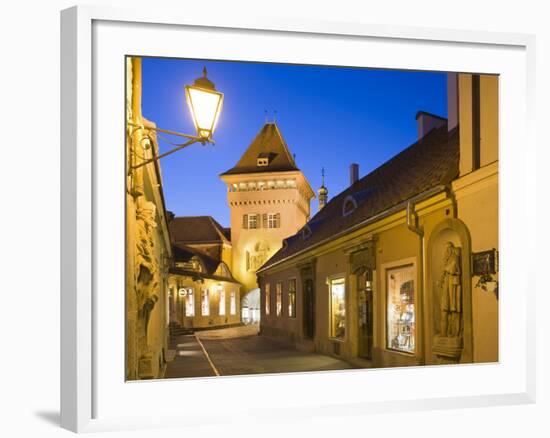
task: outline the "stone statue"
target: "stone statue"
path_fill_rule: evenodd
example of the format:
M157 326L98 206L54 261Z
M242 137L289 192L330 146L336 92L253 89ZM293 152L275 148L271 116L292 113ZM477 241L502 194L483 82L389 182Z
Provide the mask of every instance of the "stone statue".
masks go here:
M447 242L445 251L443 272L442 272L440 284L441 291L440 296L440 336L447 337L459 337L461 330L462 298L460 255L459 249L454 246L452 242Z
M147 330L152 311L159 298L157 294L159 287L159 268L155 253L154 236L154 230L157 225L155 220L156 210L156 206L151 202L145 200L143 196L139 196L136 201L137 205L136 212L136 229L137 233L136 246L136 288L138 316L137 324L138 342L139 372L141 377L149 375L151 366L149 358L150 354L147 336Z
M144 326L145 336L147 336L147 331L151 313L154 307L158 300L158 296L154 293L153 295L147 298L144 303L141 311L142 315L140 316L143 318Z

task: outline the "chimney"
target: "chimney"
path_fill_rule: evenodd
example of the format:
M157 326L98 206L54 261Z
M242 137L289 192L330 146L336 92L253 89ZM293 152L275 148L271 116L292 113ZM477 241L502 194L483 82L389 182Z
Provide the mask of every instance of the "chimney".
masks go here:
M450 131L458 125L458 73L447 73L447 102L448 124L448 131Z
M416 115L417 124L418 130L418 140L420 140L433 129L441 127L447 123L447 119L441 117L433 114L428 113L424 111L419 111Z
M355 163L352 163L350 166L350 186L357 182L359 178L359 164Z

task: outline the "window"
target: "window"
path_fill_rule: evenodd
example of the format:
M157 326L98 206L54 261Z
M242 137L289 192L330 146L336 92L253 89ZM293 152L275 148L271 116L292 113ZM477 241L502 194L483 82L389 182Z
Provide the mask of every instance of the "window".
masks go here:
M194 292L192 288L188 288L186 293L185 302L185 316L187 317L191 317L195 316L195 309Z
M268 158L266 157L257 158L257 166L268 166L269 162Z
M282 282L278 282L276 286L276 313L277 317L281 316L282 312Z
M280 214L278 213L268 213L264 218L264 227L271 228L279 228L280 226Z
M414 352L415 344L415 319L414 296L414 269L412 265L386 270L387 300L387 347L391 349L409 353Z
M288 294L288 315L291 319L296 317L296 279L290 279L289 281Z
M223 262L221 262L218 266L214 274L222 277L231 278L231 275L228 266Z
M201 315L204 316L208 316L209 314L209 293L208 289L205 289L201 291Z
M248 217L248 229L255 229L259 228L258 225L258 215L256 214L249 214Z
M329 284L330 292L330 334L332 338L344 340L346 331L345 291L345 282L344 278L340 278L336 279L330 280Z
M271 302L270 293L270 285L268 282L265 286L265 313L266 315L270 315L270 300Z
M219 295L219 315L221 316L225 315L226 311L226 296L225 291L220 285L218 289Z
M357 203L353 196L349 195L345 198L343 205L342 214L345 217L353 213L357 207Z
M236 315L236 295L235 291L231 291L230 294L230 315Z

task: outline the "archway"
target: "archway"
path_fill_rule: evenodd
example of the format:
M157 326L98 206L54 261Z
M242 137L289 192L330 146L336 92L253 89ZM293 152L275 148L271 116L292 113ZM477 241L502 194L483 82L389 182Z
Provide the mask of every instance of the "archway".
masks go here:
M255 288L245 294L241 300L241 319L243 323L248 325L253 324L259 324L260 320L260 288Z

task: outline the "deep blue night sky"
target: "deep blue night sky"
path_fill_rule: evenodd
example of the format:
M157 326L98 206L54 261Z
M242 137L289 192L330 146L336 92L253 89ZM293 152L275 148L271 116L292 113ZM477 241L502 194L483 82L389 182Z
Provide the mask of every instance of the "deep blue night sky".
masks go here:
M349 164L359 162L361 177L416 141L417 133L415 116L418 109L447 117L445 73L398 71L316 66L301 66L280 64L144 58L142 107L144 116L162 128L187 133L195 133L184 95L184 87L201 75L203 65L208 68L208 76L225 96L224 105L214 137L217 145L193 145L161 160L166 207L178 215L211 215L224 226L229 226L229 208L226 202L226 187L219 178L219 174L234 166L265 122L265 110L277 110L276 121L292 153L296 154L297 165L304 173L316 192L321 183L321 167L325 168L329 199L347 187L349 180ZM159 141L161 153L174 146ZM312 202L312 215L318 210L315 198ZM182 139L172 138L176 143Z

